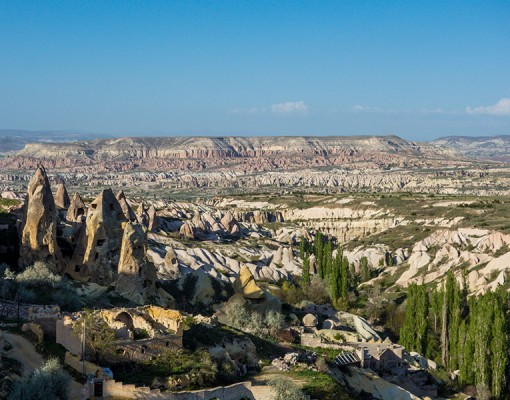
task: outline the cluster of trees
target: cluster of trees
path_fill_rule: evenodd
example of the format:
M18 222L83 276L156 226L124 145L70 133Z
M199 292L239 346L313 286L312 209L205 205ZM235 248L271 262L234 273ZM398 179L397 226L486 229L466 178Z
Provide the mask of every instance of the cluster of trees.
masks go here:
M473 296L468 299L466 281L461 286L450 271L442 288L431 291L424 285L410 284L407 294L407 307L405 320L400 332L400 342L409 350L413 350L439 361L450 371L459 371L458 379L461 384L475 384L480 398L491 396L499 399L505 391L507 370L510 366L509 359L509 325L508 317L510 309L510 294L502 290L487 293L481 296Z
M340 299L346 299L348 295L351 284L348 259L343 255L343 251L340 245L337 246L335 255L333 248L333 241L325 236L320 232L317 232L313 244L303 239L300 244L300 255L303 260L302 275L302 285L305 287L311 283L310 264L310 258L313 253L317 268L317 274L321 279L325 281L328 289L329 295L333 303L337 302Z

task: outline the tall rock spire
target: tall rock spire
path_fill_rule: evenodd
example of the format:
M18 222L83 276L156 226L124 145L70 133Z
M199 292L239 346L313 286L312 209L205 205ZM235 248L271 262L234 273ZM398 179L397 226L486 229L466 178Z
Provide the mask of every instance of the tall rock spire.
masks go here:
M39 166L29 183L22 224L22 230L19 263L21 267L28 267L38 260L47 263L54 272L59 272L61 264L60 256L57 245L56 240L57 217L56 208L49 181L44 166Z

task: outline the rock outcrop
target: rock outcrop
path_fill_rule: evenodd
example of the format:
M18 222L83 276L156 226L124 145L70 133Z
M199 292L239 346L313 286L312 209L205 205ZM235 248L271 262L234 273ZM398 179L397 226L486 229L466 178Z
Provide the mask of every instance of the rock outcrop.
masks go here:
M72 259L67 268L69 275L75 279L94 282L100 285L109 285L115 280L122 242L122 224L126 219L120 205L110 188L102 192L90 205L85 222L86 226L81 235Z
M138 222L147 228L149 224L149 216L144 202L142 201L137 210L136 214L136 218Z
M154 205L150 205L148 212L149 222L148 220L148 225L147 227L149 232L153 232L154 230L158 228L159 224L158 223L158 219Z
M233 284L234 290L236 293L232 298L241 297L245 299L252 308L253 310L264 313L271 310L276 311L281 311L281 303L279 299L267 291L259 287L256 283L253 275L247 266L243 265L240 270L239 274Z
M56 207L48 178L45 170L43 166L39 166L29 183L22 224L22 230L19 263L21 267L26 267L31 265L38 260L47 263L54 272L58 272L61 267L61 257L58 249L56 240L57 216Z
M132 222L137 222L137 218L134 212L129 204L123 191L122 190L118 192L116 197L127 220L131 221Z
M69 208L70 204L70 199L66 188L64 183L60 182L57 187L57 188L54 200L55 200L55 204L58 208L67 210Z
M138 224L129 223L125 224L122 240L122 244L118 266L118 277L115 286L115 291L122 296L138 304L145 304L149 298L156 296L156 271L154 266L147 258L147 240L145 228Z
M230 211L227 211L221 220L221 223L227 231L229 233L234 236L240 236L241 232L241 230L237 220L234 217Z
M69 207L67 211L66 217L67 221L72 222L81 222L85 221L87 209L84 202L78 193L75 193L72 199Z

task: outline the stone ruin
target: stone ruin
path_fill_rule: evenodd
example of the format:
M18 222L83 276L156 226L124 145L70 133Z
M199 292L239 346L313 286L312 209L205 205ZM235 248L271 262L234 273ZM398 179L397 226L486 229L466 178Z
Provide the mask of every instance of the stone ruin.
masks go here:
M184 320L182 314L176 310L171 310L151 305L134 308L119 308L97 310L95 316L104 320L115 333L115 339L113 343L116 349L115 353L119 359L144 361L153 358L160 354L167 349L181 349L184 327ZM73 328L83 313L82 312L67 315L57 321L56 342L62 345L71 353L81 357L82 347L81 348L82 336L76 334Z

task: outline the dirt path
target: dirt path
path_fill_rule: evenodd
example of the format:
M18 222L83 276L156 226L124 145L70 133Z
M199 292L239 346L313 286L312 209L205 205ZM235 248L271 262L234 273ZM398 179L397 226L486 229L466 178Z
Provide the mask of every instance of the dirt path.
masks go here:
M12 345L12 349L6 354L10 357L20 362L23 366L23 376L27 376L42 365L44 361L42 356L36 352L34 345L28 340L21 336L12 333L4 332L3 334L6 341Z
M7 352L8 357L12 358L20 362L23 366L23 377L29 376L32 372L41 367L44 362L43 358L36 350L33 344L28 340L21 336L3 331L3 335L6 341L12 345L12 349ZM71 384L70 400L79 399L83 385L73 380Z

